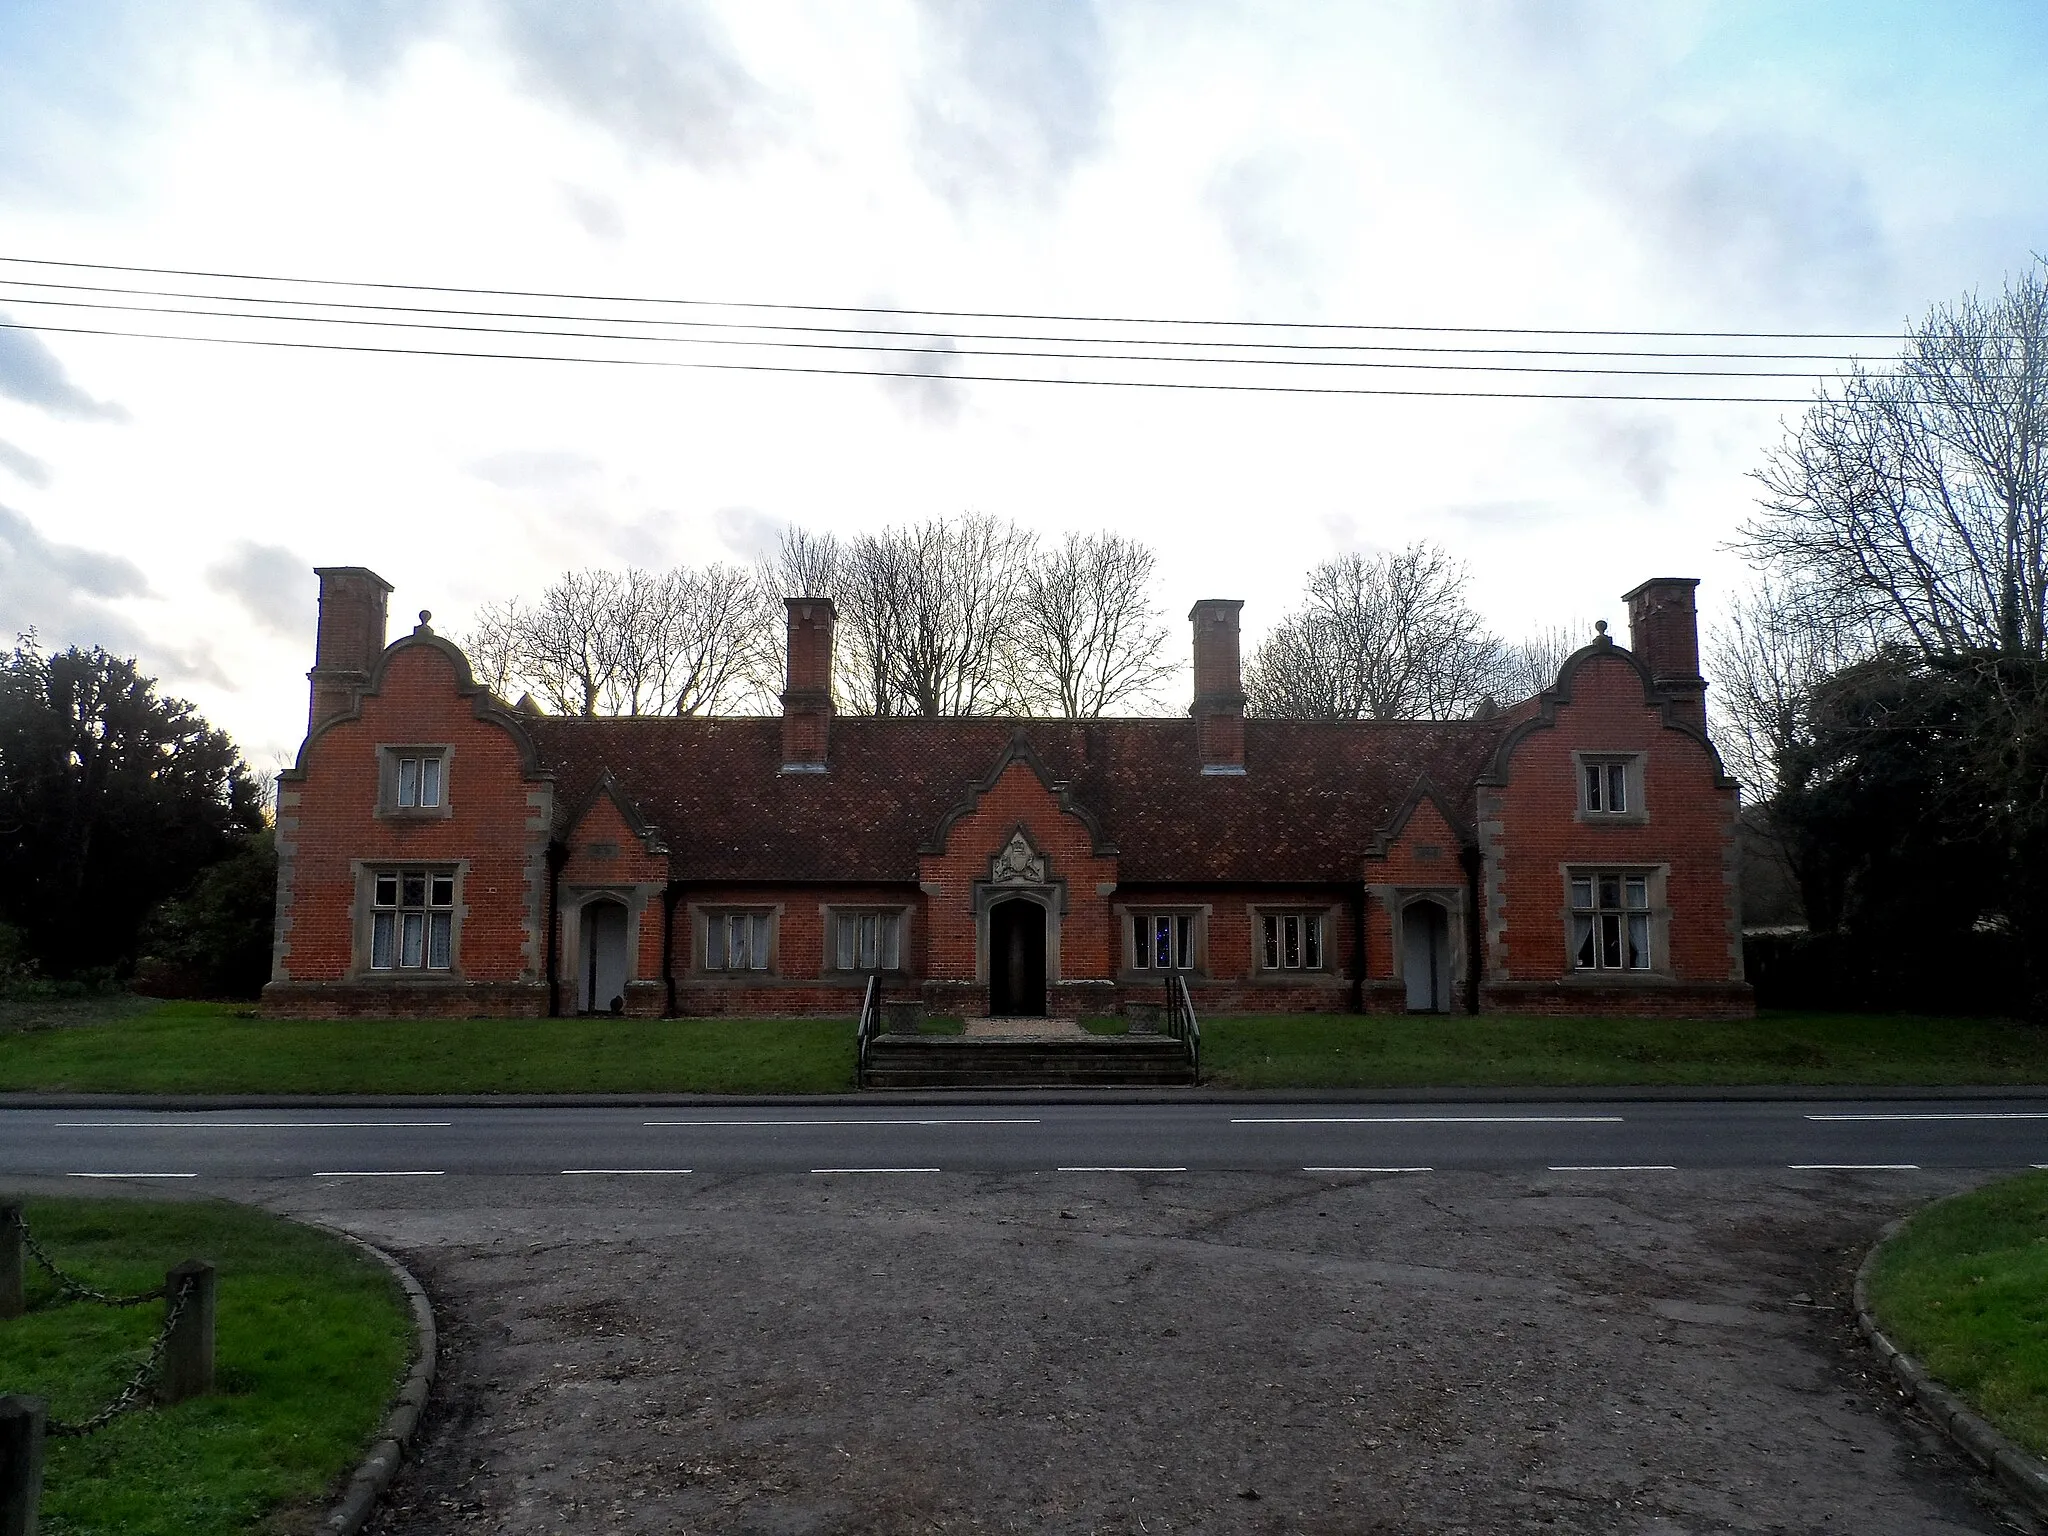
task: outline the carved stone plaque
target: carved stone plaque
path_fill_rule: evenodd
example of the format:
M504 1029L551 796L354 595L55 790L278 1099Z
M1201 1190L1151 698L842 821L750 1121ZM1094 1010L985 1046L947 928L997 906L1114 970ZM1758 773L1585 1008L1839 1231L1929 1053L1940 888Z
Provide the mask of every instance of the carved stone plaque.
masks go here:
M1023 829L1019 828L1004 847L991 861L991 883L999 885L1037 885L1046 882L1046 859L1034 849Z

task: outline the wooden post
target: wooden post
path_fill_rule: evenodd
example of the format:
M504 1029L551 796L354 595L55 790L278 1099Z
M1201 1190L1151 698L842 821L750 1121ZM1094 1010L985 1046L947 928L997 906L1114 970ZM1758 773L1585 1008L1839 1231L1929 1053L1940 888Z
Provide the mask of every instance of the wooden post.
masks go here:
M42 1398L12 1395L0 1398L0 1536L35 1536L38 1526L37 1508L41 1489L46 1403Z
M25 1310L25 1287L23 1229L23 1205L19 1202L0 1202L0 1319L9 1319L21 1316Z
M188 1260L167 1272L165 1305L168 1314L176 1305L181 1288L189 1282L192 1290L168 1339L162 1362L159 1390L163 1402L174 1403L215 1391L215 1266L202 1260Z

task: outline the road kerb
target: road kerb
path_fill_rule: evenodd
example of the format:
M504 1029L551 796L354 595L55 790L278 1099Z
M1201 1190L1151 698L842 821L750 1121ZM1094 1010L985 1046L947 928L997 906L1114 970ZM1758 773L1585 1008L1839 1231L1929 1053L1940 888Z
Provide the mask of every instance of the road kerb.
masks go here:
M1852 1287L1852 1300L1858 1327L1896 1379L1902 1392L1974 1463L1994 1476L2034 1516L2048 1520L2048 1464L2030 1455L1971 1409L1959 1396L1929 1375L1921 1364L1895 1346L1877 1325L1868 1303L1868 1279L1878 1255L1909 1218L1902 1217L1888 1224L1859 1265Z
M342 1497L330 1510L318 1529L326 1536L355 1536L362 1531L395 1477L414 1436L431 1389L437 1365L437 1331L431 1304L422 1286L405 1265L388 1252L341 1228L304 1218L295 1218L351 1243L384 1265L405 1292L414 1320L416 1340L415 1362L396 1394L378 1435L351 1477Z

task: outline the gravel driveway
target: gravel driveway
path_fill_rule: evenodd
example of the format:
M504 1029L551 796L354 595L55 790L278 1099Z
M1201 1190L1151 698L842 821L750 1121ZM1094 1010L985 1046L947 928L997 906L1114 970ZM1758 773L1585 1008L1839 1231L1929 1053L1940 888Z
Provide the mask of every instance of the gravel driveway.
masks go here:
M383 1533L1324 1532L1980 1532L2029 1528L1883 1386L1843 1307L1849 1274L1884 1221L1957 1182L1921 1174L1625 1174L1412 1176L1094 1175L468 1179L245 1186L244 1197L336 1221L400 1251L436 1298L448 1353L423 1444L377 1529Z

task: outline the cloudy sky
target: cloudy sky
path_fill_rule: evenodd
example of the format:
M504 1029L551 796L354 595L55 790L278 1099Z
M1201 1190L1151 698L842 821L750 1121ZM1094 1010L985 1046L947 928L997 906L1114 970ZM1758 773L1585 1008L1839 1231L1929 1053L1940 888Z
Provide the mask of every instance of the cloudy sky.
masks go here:
M0 257L568 293L985 312L1391 325L1892 333L1931 303L2001 280L2048 246L2048 8L2013 3L1225 3L1221 0L641 0L0 0ZM1724 544L1749 507L1747 473L1779 433L1785 405L1229 393L961 381L994 365L911 358L935 377L897 379L373 355L0 329L0 629L130 651L231 730L265 773L302 733L315 564L368 564L395 583L394 619L426 606L453 632L482 601L536 591L565 566L749 559L787 523L848 531L972 508L1047 531L1117 527L1161 551L1160 601L1176 623L1197 596L1241 596L1253 637L1291 602L1308 567L1336 552L1435 538L1470 562L1477 601L1504 632L1623 614L1616 595L1649 574L1700 575L1710 610L1744 575ZM1344 374L1352 385L1577 391L1569 376ZM1605 380L1596 390L1805 395L1810 382ZM19 284L0 287L0 321L107 328L107 317L29 304ZM0 279L67 275L0 263Z

